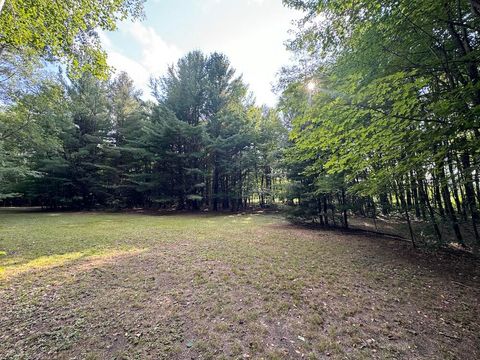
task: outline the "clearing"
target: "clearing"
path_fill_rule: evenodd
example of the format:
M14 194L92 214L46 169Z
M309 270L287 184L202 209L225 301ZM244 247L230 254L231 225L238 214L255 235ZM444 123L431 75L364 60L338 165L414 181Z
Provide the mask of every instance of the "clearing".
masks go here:
M157 216L141 214L75 213L48 213L0 210L0 359L191 359L226 358L283 359L297 358L384 359L480 359L480 286L478 261L455 254L428 254L411 250L407 243L386 238L336 232L305 229L288 224L278 215L261 214L177 215Z

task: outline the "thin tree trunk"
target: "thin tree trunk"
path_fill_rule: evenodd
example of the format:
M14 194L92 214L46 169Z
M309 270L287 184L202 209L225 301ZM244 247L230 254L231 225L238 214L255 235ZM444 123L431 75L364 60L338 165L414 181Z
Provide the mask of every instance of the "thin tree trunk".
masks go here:
M323 198L323 208L325 224L327 226L329 226L328 213L328 206L327 202L327 198L326 194Z
M336 227L335 210L335 204L333 196L331 200L332 208L332 218L333 226Z
M406 217L407 222L412 243L413 248L416 248L417 246L415 240L414 232L412 227L408 209L404 196L403 191L400 191L400 199L404 213Z
M438 243L441 243L441 233L438 226L436 221L434 212L429 199L427 186L422 179L419 179L420 191L420 195L423 201L426 205L429 213L430 219L434 228Z
M475 177L474 175L475 183L475 188L477 199L477 203L479 203L480 205L480 181L478 171L478 169L476 169L475 172Z
M406 180L405 186L406 188L406 199L407 207L409 211L413 208L412 195L410 187L408 186L409 180L407 175Z
M399 192L396 186L394 187L394 191L395 203L398 210L400 203L399 196Z
M388 196L386 193L382 193L379 197L380 198L381 210L383 215L388 215L389 211L390 204Z
M420 218L421 215L419 203L418 194L417 184L414 177L413 171L411 172L410 173L410 185L413 198L413 202L415 210L415 215L417 219Z
M445 212L442 203L440 188L439 183L437 177L433 171L432 175L434 194L435 203L439 211L440 216L443 218L445 217Z
M324 225L324 218L322 214L322 205L321 198L318 198L317 200L317 204L319 216L319 221L322 226Z
M439 178L442 191L442 194L445 206L446 213L447 213L452 225L457 241L463 246L465 246L456 215L451 201L451 197L446 178L445 173L444 166L443 162L439 164Z
M470 212L472 225L475 237L476 247L480 247L480 237L477 226L478 215L476 207L476 199L475 192L472 179L470 165L470 157L468 153L464 152L461 157L462 165L464 173L465 181L465 193L467 202Z
M467 215L465 211L465 208L462 204L459 197L458 190L459 192L459 187L457 182L455 173L453 168L453 164L450 152L449 155L447 159L449 172L450 173L450 177L452 181L452 191L457 211L463 218L465 220L467 219Z
M371 200L371 201L373 212L373 218L375 230L378 231L377 222L376 206L375 201L372 195Z
M264 170L265 176L265 186L267 191L266 202L266 206L269 206L271 202L271 191L272 187L271 176L271 170L270 166L265 166Z
M348 229L348 221L346 205L346 197L345 190L342 186L341 194L342 198L343 212L343 219L344 227Z
M265 203L264 192L264 176L263 173L261 177L260 192L260 207L263 208L264 208Z

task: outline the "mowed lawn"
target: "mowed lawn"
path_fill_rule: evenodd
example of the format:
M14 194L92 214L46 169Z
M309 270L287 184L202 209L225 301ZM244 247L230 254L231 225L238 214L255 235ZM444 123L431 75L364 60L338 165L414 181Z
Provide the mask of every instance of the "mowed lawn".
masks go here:
M453 254L434 255L412 251L407 243L385 238L300 228L289 224L280 215L256 214L188 215L184 214L160 216L141 214L77 213L48 213L0 210L0 359L311 359L480 359L480 286L478 262Z

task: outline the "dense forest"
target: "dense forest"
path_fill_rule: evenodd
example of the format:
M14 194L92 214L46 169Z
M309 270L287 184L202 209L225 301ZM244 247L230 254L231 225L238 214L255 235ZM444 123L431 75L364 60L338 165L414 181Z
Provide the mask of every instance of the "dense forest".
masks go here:
M480 184L479 171L479 110L480 101L479 48L480 3L476 1L287 1L288 5L304 10L307 15L299 22L296 36L288 45L298 57L298 66L283 70L281 86L284 90L279 108L291 126L290 138L293 145L287 150L287 162L296 197L301 200L295 214L302 217L316 217L320 223L328 224L335 209L343 213L343 224L347 226L347 213L356 213L367 216L388 215L395 213L408 223L411 239L416 241L411 219L421 219L424 229L429 228L434 242L438 244L452 240L444 238L444 227L449 227L456 242L463 246L468 242L475 247L480 246L479 225Z
M286 141L286 133L276 112L269 109L256 107L250 98L246 87L225 56L215 53L207 56L199 52L191 52L172 66L164 77L152 80L152 91L156 101L143 101L128 74L122 73L111 79L99 80L87 72L78 77L48 76L47 69L35 67L29 75L34 87L17 97L2 113L2 154L3 158L1 195L6 203L34 205L50 208L74 208L81 209L106 208L117 209L138 207L186 209L239 210L247 207L254 198L261 207L274 202L274 184L279 175L275 173L275 165L279 160L281 144Z
M470 249L480 247L480 176L479 172L480 46L480 3L475 0L441 1L316 1L284 0L284 5L303 11L304 17L295 23L295 35L287 44L296 63L281 70L276 87L281 98L276 108L259 107L241 76L236 73L226 55L191 51L170 67L165 75L151 80L152 100L144 100L127 73L110 73L93 28L114 29L114 20L141 17L141 2L109 2L113 9L91 7L90 25L75 17L69 25L80 29L84 37L72 34L70 47L43 28L51 45L46 48L31 29L32 14L26 13L16 28L11 26L14 7L3 8L0 69L2 79L0 121L0 200L3 204L82 209L106 208L111 209L141 208L189 210L240 210L255 207L285 206L293 219L329 226L340 225L348 228L350 216L404 222L414 246L420 238L441 246L452 241ZM112 24L102 22L103 13L115 9ZM64 13L51 23L60 27ZM87 53L78 50L89 45ZM57 68L59 58L65 66Z

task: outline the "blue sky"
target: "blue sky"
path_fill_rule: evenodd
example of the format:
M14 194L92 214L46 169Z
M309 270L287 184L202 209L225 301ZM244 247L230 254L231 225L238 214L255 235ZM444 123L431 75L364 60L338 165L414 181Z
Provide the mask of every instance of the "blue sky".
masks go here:
M128 72L138 87L148 94L148 80L151 75L158 76L164 73L167 66L189 51L194 50L201 50L207 53L215 51L225 53L230 59L238 74L242 74L256 98L258 104L274 105L277 98L270 89L281 66L288 64L290 56L283 43L289 38L288 30L292 28L291 22L299 17L298 13L283 6L281 0L147 0L145 7L146 19L142 21L121 23L117 31L100 34L103 45L108 54L109 64L118 71L123 70Z

